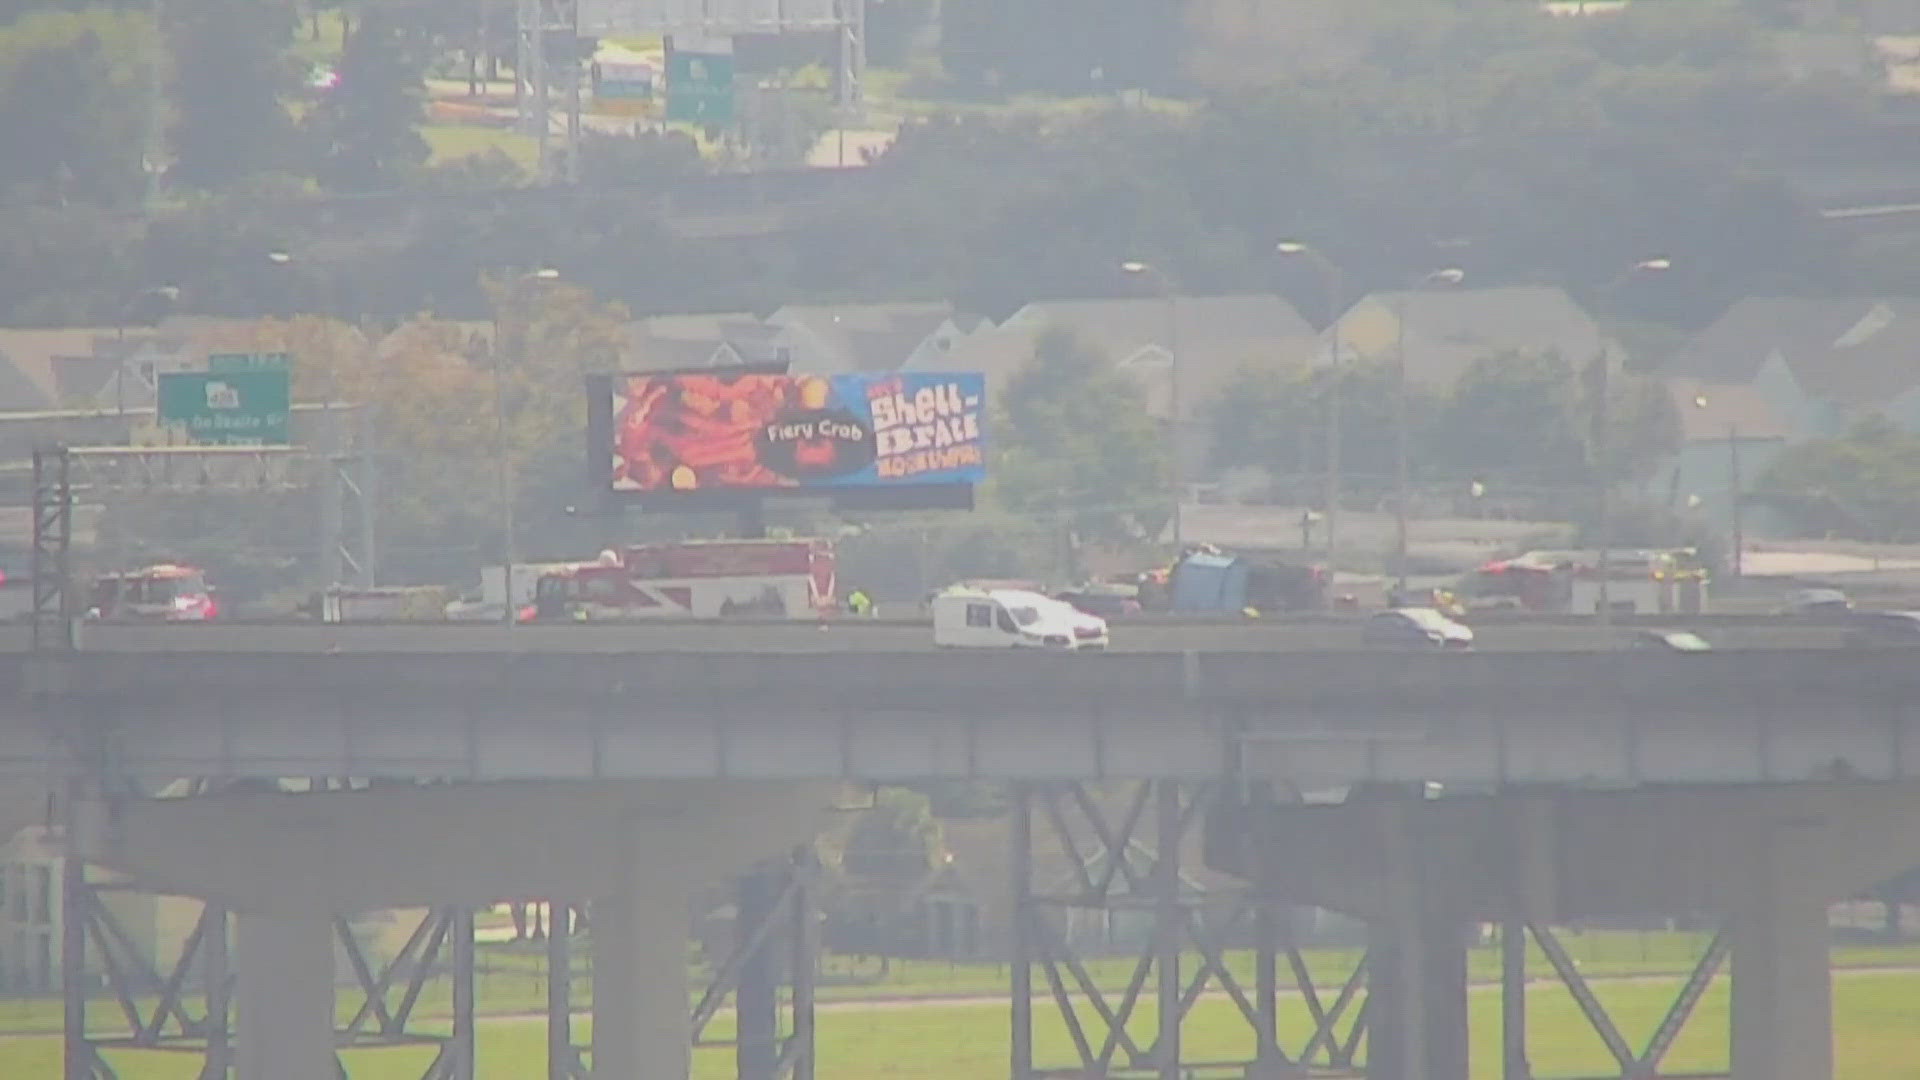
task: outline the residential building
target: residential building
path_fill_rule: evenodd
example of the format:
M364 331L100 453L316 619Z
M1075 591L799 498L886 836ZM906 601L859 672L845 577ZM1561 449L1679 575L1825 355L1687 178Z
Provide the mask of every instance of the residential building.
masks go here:
M953 369L986 373L990 395L1030 363L1036 339L1050 328L1061 328L1103 353L1117 369L1136 379L1141 387L1149 414L1165 423L1171 416L1177 379L1183 474L1190 479L1202 474L1209 442L1205 423L1209 410L1239 371L1247 365L1269 365L1276 374L1297 371L1311 360L1315 349L1315 331L1285 299L1269 294L1038 301L1022 307L998 327L971 335L952 349L943 363Z
M1920 337L1920 298L1819 298L1759 297L1740 300L1670 361L1668 369L1676 375L1720 384L1752 386L1796 439L1838 436L1865 416L1882 415L1911 430L1920 431L1920 363L1915 362L1911 343Z
M870 372L901 370L936 370L949 366L948 359L958 345L992 326L989 321L957 312L949 302L829 305L786 305L771 313L765 321L785 333L795 370L823 373Z
M1596 321L1560 287L1512 286L1487 288L1445 288L1376 292L1359 299L1322 337L1319 362L1324 363L1336 335L1342 361L1396 362L1403 353L1409 383L1439 392L1448 392L1475 361L1505 352L1555 353L1575 365L1587 364L1605 348L1616 363L1622 358L1618 346L1605 339Z
M632 353L631 370L663 371L690 368L739 366L743 364L788 363L793 353L780 330L745 312L716 313L661 315L633 321L628 327Z
M958 313L947 303L879 303L838 305L787 305L764 318L743 312L657 316L636 321L629 326L636 370L663 370L755 364L782 364L797 372L830 374L940 368L954 346L990 323Z
M64 915L64 846L58 832L41 825L22 829L0 847L0 995L31 996L60 992ZM129 890L98 888L103 916L126 942L148 957L176 958L192 930L201 910L198 902ZM84 970L95 979L104 977L104 963L97 948L90 948ZM88 871L97 888L107 879L103 871Z
M1668 378L1667 389L1681 423L1680 448L1655 470L1644 488L1647 497L1714 523L1717 531L1731 535L1736 492L1750 494L1783 450L1805 438L1804 432L1774 410L1761 390L1750 384L1718 384L1683 376ZM1777 534L1782 525L1770 512L1743 505L1747 518L1742 530L1753 536Z

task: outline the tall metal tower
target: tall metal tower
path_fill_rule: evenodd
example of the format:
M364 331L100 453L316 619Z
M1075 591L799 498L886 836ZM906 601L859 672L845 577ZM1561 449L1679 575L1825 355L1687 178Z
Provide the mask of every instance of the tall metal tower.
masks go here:
M545 185L563 177L569 183L578 181L581 120L581 64L577 46L581 31L578 0L517 0L516 67L517 93L523 130L536 140L538 182ZM555 88L565 94L566 119L561 161L557 167L553 150L553 98Z
M865 31L866 0L517 0L516 68L523 130L537 141L540 183L578 181L583 59L574 44L584 35L593 37L692 34L702 36L833 31L836 35L834 96L840 124L855 122L862 115L867 57ZM565 120L561 153L554 153L554 93L564 94Z

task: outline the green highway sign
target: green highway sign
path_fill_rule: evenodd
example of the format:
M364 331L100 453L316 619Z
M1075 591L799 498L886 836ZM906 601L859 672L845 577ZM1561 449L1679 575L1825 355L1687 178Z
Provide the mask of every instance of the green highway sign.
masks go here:
M289 370L291 357L285 352L262 352L258 353L213 353L208 355L208 371L216 373L262 370Z
M696 52L673 49L666 54L666 118L670 121L692 122L704 125L719 125L731 122L734 110L734 56L723 52Z
M183 431L193 444L229 446L281 445L289 444L290 376L285 368L224 371L163 373L158 380L158 420L162 426Z

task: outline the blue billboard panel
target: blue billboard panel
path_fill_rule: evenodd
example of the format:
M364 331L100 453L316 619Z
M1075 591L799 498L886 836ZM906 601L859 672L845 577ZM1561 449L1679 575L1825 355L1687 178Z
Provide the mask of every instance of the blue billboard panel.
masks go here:
M618 493L680 495L902 487L972 486L985 478L985 379L980 373L913 373L810 375L744 370L711 370L614 376L610 381L611 488Z

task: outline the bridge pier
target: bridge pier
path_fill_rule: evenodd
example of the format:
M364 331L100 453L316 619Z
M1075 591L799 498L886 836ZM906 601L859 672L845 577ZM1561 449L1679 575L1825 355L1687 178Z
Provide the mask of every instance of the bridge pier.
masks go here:
M1805 861L1794 856L1807 845L1804 838L1772 833L1758 840L1748 855L1744 887L1734 890L1727 914L1732 949L1731 1042L1732 1075L1737 1080L1825 1080L1833 1075L1832 994L1829 951L1828 901L1819 881L1804 872Z
M1273 888L1284 898L1362 917L1372 932L1367 1013L1370 1075L1385 1080L1458 1080L1466 1075L1464 929L1471 921L1502 923L1504 1028L1499 1072L1509 1080L1528 1080L1524 947L1530 937L1614 1059L1607 1075L1638 1080L1663 1077L1662 1062L1730 958L1732 1009L1727 1045L1733 1080L1831 1080L1834 1071L1828 906L1920 861L1920 791L1889 785L1851 782L1763 787L1519 792L1420 798L1399 789L1358 789L1344 803L1288 806L1241 801L1210 822L1209 865L1244 878L1280 864ZM1552 928L1557 925L1655 915L1710 915L1721 928L1678 988L1665 1015L1643 1044L1630 1044Z
M691 1042L686 975L687 924L690 895L688 887L665 868L641 868L633 852L624 853L620 887L592 901L593 965L592 1074L601 1077L647 1077L662 1080L684 1080L689 1075Z
M1433 887L1412 834L1412 815L1419 807L1399 798L1388 798L1378 806L1385 861L1385 914L1369 926L1367 1075L1370 1080L1468 1080L1467 918L1445 902L1444 891Z
M308 915L285 917L248 913L235 918L234 966L236 979L238 1080L337 1080L334 1041L333 925L326 917Z

